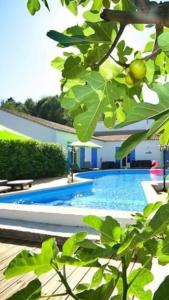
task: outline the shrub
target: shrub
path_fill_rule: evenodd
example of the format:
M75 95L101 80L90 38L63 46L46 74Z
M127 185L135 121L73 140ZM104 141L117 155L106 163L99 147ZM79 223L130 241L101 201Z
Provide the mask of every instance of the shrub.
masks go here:
M66 169L66 161L64 155L60 146L54 144L44 143L39 142L30 140L28 141L10 140L12 141L0 141L0 178L6 178L9 180L17 179L34 178L32 179L60 176L64 174Z

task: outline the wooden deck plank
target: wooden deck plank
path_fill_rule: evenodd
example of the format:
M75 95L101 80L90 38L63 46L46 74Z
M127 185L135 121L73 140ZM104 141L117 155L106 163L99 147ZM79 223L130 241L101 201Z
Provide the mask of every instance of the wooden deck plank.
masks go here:
M33 273L28 273L30 274L27 274L21 277L13 279L13 280L9 282L11 282L11 286L7 285L7 288L4 289L3 292L0 293L0 298L1 300L5 300L7 299L15 293L24 287L32 280L36 277L35 276ZM6 281L8 281L7 279Z
M12 295L25 286L36 277L33 273L30 273L7 280L4 278L3 273L4 270L11 260L20 252L24 249L32 250L38 253L39 249L35 247L31 244L25 242L20 245L17 241L14 245L10 240L1 243L0 239L0 249L3 243L2 251L0 253L0 261L1 259L1 254L3 258L0 264L0 300L5 300ZM97 268L82 267L78 267L67 266L66 269L67 279L70 286L74 291L76 287L79 283L86 283L90 281ZM43 295L53 295L63 293L66 291L58 276L53 269L51 271L47 273L40 276L40 280L42 284L42 291ZM66 295L63 296L48 298L45 299L62 300L68 300L72 299L70 296ZM113 265L119 266L119 262L112 262Z

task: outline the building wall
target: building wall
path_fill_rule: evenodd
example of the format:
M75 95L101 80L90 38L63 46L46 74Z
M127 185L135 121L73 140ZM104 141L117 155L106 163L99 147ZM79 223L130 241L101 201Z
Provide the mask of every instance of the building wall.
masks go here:
M102 121L97 124L95 132L100 132L104 131L107 132L111 132L115 130L118 131L116 132L123 130L121 131L136 130L145 130L149 128L150 128L151 125L153 121L151 120L143 120L145 121L141 121L134 124L129 125L119 129L109 129L105 127L103 122Z
M141 143L141 144L137 146L136 151L136 160L154 160L154 159L158 161L160 166L162 166L162 154L160 150L160 145L158 140L152 140L148 141L145 141Z
M0 110L0 124L17 131L21 133L43 142L57 143L56 142L56 130L44 126L26 119L22 118L19 117L4 111Z
M141 143L136 147L135 152L135 159L138 160L156 160L159 162L159 166L162 166L162 153L160 152L160 148L159 141L157 140L148 140L150 141L145 141ZM121 147L119 146L123 143L121 142L105 142L102 160L105 161L113 161L117 160L115 159L116 147Z

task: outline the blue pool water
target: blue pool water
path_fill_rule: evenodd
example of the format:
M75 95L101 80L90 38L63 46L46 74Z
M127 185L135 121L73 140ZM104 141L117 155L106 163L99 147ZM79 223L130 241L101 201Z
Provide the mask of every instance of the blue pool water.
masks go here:
M0 196L0 203L6 203L34 205L66 206L75 207L101 209L105 209L135 211L142 211L147 202L141 183L143 181L147 181L151 180L149 173L149 170L109 170L107 171L102 171L79 173L79 177L93 180L89 182L72 185L67 186L36 191L29 191L22 193Z

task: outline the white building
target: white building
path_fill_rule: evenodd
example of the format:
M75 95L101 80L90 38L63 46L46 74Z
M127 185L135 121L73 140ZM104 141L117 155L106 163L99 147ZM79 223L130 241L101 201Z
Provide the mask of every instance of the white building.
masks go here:
M128 158L124 159L119 162L116 161L115 155L123 141L133 133L140 132L150 127L150 121L143 121L135 124L127 126L121 129L109 130L105 128L102 122L98 123L94 136L91 141L98 144L103 147L100 149L87 149L87 148L79 150L77 154L77 161L80 167L84 166L84 162L91 162L91 167L100 167L102 162L117 162L122 167L129 167L132 160L157 160L161 166L162 164L162 154L160 151L159 140L155 138L150 140L145 141L139 144L134 151L131 152ZM74 129L70 127L25 114L16 112L12 112L0 109L0 124L26 135L43 142L56 143L62 145L62 146L66 152L69 144L70 143L78 140Z

